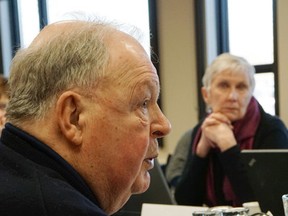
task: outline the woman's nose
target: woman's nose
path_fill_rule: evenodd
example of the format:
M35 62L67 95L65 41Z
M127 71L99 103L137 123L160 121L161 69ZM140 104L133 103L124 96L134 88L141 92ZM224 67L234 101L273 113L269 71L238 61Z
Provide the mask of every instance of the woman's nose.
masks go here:
M229 99L234 100L236 100L238 98L238 94L235 88L232 88L229 93Z

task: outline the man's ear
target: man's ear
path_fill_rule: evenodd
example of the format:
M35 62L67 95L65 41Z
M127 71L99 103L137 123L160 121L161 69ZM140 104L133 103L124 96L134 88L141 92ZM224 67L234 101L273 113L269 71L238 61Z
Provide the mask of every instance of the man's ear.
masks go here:
M82 96L75 92L71 91L67 91L60 95L60 96L57 101L56 106L56 112L58 124L62 133L66 138L68 140L72 143L76 145L80 145L82 142L82 129L80 124L79 123L79 117L81 113L81 98Z

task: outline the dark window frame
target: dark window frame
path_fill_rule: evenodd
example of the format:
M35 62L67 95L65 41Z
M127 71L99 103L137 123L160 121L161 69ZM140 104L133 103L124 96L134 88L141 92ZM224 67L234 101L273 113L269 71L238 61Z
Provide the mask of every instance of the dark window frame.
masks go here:
M46 26L48 22L47 9L47 4L46 0L38 0L38 4L39 20L39 25L41 31L45 26Z
M149 17L150 35L151 33L150 41L150 45L152 50L151 55L151 59L153 64L157 71L160 80L160 64L158 60L160 57L158 42L158 35L157 16L157 0L148 0L149 12ZM164 143L163 138L159 138L158 141L159 147L162 148L164 147ZM160 96L158 102L160 108L162 106L161 95Z
M8 2L10 21L10 25L9 23L11 33L11 37L12 57L13 57L21 45L20 32L19 15L18 4L17 0L9 0ZM44 28L47 23L47 13L46 0L38 0L39 21L40 25L40 29ZM1 65L0 65L3 70L2 55L2 47L1 50Z
M1 30L0 28L0 69L2 76L4 73L3 59L2 52L2 44L1 40L2 42Z
M11 0L7 3L9 3L9 7L10 25L11 36L12 50L12 57L13 57L19 48L21 43L20 38L20 33L18 9L18 4L17 0Z

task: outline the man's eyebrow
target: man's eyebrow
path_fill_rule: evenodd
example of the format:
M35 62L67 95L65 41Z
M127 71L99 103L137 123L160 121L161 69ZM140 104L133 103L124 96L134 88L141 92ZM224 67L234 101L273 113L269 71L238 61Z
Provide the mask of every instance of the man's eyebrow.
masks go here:
M160 92L160 85L158 80L156 79L149 79L151 80L146 80L146 82L144 82L149 88L154 89L158 92L157 93L156 97L159 98Z
M138 84L146 85L152 88L158 88L159 90L160 86L159 81L157 78L148 78L150 79L145 79L141 80Z
M154 78L152 79L145 79L141 80L136 84L134 85L131 96L136 92L142 89L142 91L145 87L145 89L150 91L153 96L154 97L158 100L160 93L160 85L158 79Z

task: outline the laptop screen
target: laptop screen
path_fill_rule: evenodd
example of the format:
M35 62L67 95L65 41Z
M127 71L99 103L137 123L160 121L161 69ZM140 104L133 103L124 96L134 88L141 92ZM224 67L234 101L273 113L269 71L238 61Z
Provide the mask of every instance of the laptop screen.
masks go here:
M288 150L280 149L282 150L276 150L242 150L241 155L245 168L246 166L248 178L256 196L258 202L259 202L261 210L264 212L270 211L274 215L284 215L282 200L282 194L288 194Z

